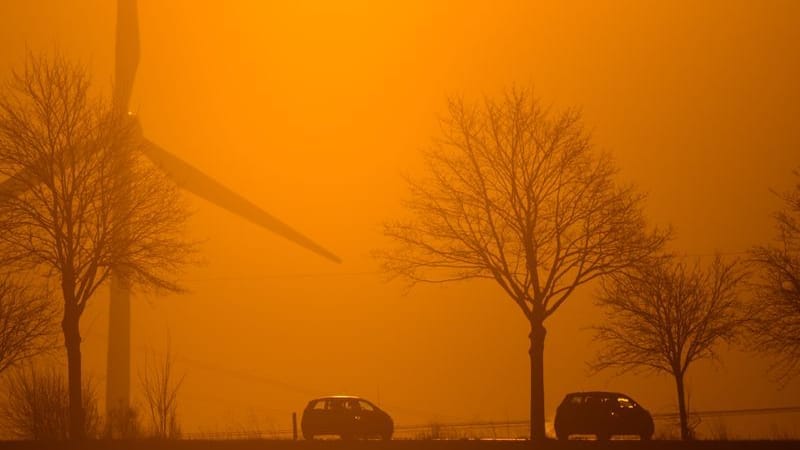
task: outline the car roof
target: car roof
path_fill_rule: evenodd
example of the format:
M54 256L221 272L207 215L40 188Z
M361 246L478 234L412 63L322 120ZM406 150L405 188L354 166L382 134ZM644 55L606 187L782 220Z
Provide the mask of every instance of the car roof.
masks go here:
M617 392L601 391L583 391L579 392L568 393L566 396L588 395L605 396L616 396L630 398L628 395Z
M329 395L331 396L326 396L313 399L312 401L322 400L333 399L350 399L363 400L361 397L348 395Z

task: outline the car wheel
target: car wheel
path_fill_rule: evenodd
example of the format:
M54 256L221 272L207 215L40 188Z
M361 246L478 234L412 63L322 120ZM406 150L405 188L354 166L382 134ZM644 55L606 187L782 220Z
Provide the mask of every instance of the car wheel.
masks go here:
M569 433L562 431L558 431L557 429L556 433L557 439L560 440L568 440L570 435Z
M386 441L391 440L392 434L392 432L385 432L381 434L381 439Z
M312 433L305 433L304 431L303 436L303 438L306 440L314 440L314 434Z
M606 441L610 440L610 434L606 432L599 432L601 433L596 433L596 439L599 441Z
M646 433L640 434L640 439L644 441L650 441L652 438L652 432L650 433Z
M340 439L346 441L350 441L354 438L352 434L346 433L348 434L342 434L340 435Z

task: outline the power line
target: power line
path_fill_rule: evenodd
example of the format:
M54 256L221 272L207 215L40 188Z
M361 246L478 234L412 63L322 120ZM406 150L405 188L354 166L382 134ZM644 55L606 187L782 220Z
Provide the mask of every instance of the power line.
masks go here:
M273 379L239 370L222 367L217 365L194 359L181 356L175 356L175 359L191 366L246 381L273 386L277 386L287 390L306 395L317 395L320 390L314 390L284 382L279 380Z
M743 416L796 413L800 413L800 406L785 406L781 407L751 408L737 409L695 411L690 413L689 416L710 417ZM528 425L530 420L509 420L507 421L490 421L460 422L444 423L438 422L434 423L401 426L394 429L398 430L409 431L430 429L432 425L438 426L444 428L479 428ZM668 420L678 418L678 413L669 412L651 414L654 420Z
M421 433L436 429L443 431L452 430L463 432L471 430L491 429L497 430L526 427L530 424L530 420L506 420L504 421L485 421L443 422L433 421L427 424L403 425L394 427L395 433ZM800 413L800 406L785 406L783 407L771 407L698 411L690 413L691 416L708 417L718 417ZM188 433L186 437L190 439L196 439L211 438L209 439L252 437L265 438L275 438L288 437L292 435L292 429L277 429L268 431L254 430L244 430ZM652 415L655 420L669 420L678 418L678 413L657 413Z
M184 278L185 281L240 281L270 279L287 279L310 278L323 278L354 277L380 275L386 275L386 271L374 270L372 271L332 272L309 272L287 273L275 273L259 275L235 276L216 276L197 278ZM695 258L720 256L724 257L733 256L742 256L750 253L747 251L729 251L725 252L697 253L673 253L674 257L685 258ZM522 272L516 275L524 275Z
M800 406L784 406L782 407L748 408L742 409L716 410L699 411L695 412L689 412L689 416L710 417L745 416L758 415L780 414L789 413L800 413ZM678 419L679 413L659 413L653 415L653 419Z
M746 255L750 253L749 251L732 251L728 252L724 252L702 253L674 253L673 255L677 257L685 258L690 257L704 257L727 256L739 256Z
M380 271L356 271L352 272L320 272L298 273L278 273L247 276L217 276L197 278L184 278L185 281L236 281L249 280L272 279L286 279L309 278L324 278L347 277L352 277L378 275L384 274Z

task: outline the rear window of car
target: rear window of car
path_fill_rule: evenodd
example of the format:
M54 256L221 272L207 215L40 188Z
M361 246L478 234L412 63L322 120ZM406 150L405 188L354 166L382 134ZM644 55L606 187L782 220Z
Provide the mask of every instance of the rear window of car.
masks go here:
M603 395L592 394L585 397L585 402L588 406L593 407L597 407L602 405L606 405L609 399L607 396Z

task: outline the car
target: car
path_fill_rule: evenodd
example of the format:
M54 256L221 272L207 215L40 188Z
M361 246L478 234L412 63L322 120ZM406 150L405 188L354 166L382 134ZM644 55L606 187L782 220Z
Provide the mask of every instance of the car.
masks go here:
M557 438L561 440L566 440L572 435L583 435L592 434L596 436L597 440L607 440L614 435L637 435L643 440L651 440L654 430L654 424L651 414L630 397L622 393L593 391L595 392L577 392L567 394L557 409L554 426Z
M337 435L344 440L376 437L390 441L395 427L390 415L368 400L359 397L338 395L314 399L309 402L304 410L301 422L301 428L304 439L311 440L318 436L329 435Z

